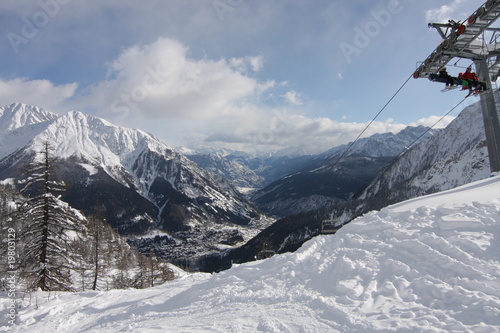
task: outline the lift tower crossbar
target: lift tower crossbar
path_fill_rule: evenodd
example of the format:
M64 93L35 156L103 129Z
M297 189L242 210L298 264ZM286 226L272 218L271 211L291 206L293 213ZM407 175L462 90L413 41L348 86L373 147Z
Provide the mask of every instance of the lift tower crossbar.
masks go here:
M487 91L481 94L481 103L491 171L500 172L500 121L492 87L492 81L496 81L500 75L500 49L497 45L496 38L500 36L500 29L490 27L500 17L500 0L488 0L467 19L461 22L451 20L447 23L429 23L429 27L435 28L443 40L439 45L424 61L413 74L414 78L426 78L442 69L454 58L462 58L472 60L475 65L477 74L480 80L485 83ZM491 43L487 43L486 32L492 33Z

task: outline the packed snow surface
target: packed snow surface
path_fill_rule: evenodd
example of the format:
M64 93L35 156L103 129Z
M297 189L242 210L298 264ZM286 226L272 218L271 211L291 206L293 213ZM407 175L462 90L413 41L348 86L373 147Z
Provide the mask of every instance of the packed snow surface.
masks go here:
M38 293L36 307L33 294L30 305L26 296L22 303L15 332L266 332L500 332L500 175L444 192L408 201L369 213L345 226L334 235L319 236L307 242L297 252L278 255L266 260L239 265L218 274L186 274L164 285L144 290L121 290L56 294ZM0 326L0 332L10 329L9 325ZM2 304L8 303L7 295L3 294ZM1 315L7 314L5 304Z

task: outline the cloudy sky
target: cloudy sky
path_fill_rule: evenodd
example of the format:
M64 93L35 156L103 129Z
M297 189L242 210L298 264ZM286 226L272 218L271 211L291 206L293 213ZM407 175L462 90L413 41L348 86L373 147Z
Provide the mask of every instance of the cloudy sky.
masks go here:
M418 61L424 60L440 41L436 31L427 27L427 23L451 19L464 20L485 1L475 0L143 0L2 0L0 15L0 106L21 102L36 105L58 113L76 109L104 118L116 124L146 130L172 146L205 147L223 147L261 152L299 146L308 152L318 152L353 140L414 71ZM441 85L424 79L416 80L412 78L366 133L398 131L408 125L432 124L462 99L464 93L457 90L443 94ZM461 59L455 66L448 67L450 73L456 74L471 63ZM469 98L464 104L475 102L478 98Z

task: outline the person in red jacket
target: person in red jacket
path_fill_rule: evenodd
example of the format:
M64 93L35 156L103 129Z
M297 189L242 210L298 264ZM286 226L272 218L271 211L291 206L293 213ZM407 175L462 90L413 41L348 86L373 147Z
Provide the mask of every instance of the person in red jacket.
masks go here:
M471 90L472 88L472 81L471 81L474 77L475 76L471 71L471 67L468 67L465 73L459 73L459 76L458 76L462 81L462 86L463 86L462 90L468 89Z
M475 73L471 71L471 67L468 67L465 73L459 73L459 78L462 79L463 85L463 90L466 89L472 90L474 88L476 93L478 93L486 90L486 86L482 81L481 83L479 79Z
M468 67L466 70L466 71L463 75L464 78L468 80L476 80L477 78L476 74L475 73L471 71L471 67Z

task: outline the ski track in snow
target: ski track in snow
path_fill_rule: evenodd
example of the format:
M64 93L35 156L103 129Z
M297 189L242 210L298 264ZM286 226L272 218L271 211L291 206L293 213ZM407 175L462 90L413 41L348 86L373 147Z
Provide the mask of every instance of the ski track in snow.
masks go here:
M185 275L162 286L143 290L116 290L105 292L59 293L47 300L47 294L39 292L39 308L24 301L19 312L19 323L12 332L302 332L500 332L500 179L499 175L452 190L411 200L369 213L345 226L334 235L319 236L307 242L297 252L278 255L266 260L239 265L218 274L197 274ZM7 294L2 294L2 317L6 317ZM0 326L0 331L7 331L10 326Z

